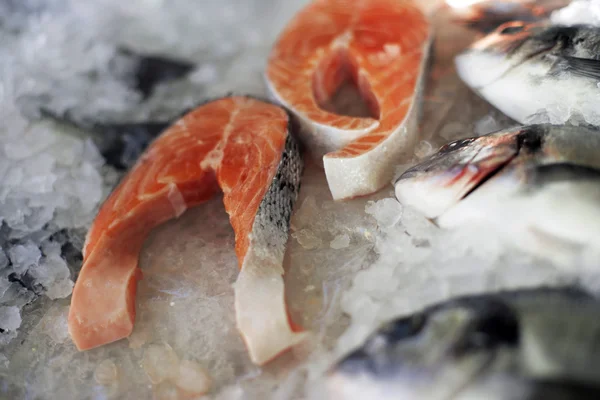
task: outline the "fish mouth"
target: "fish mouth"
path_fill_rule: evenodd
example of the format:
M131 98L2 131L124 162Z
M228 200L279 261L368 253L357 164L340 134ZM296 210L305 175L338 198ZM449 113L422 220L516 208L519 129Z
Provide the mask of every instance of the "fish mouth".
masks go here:
M482 186L488 181L492 179L507 167L518 155L518 153L504 159L498 163L490 163L488 167L478 167L478 173L473 175L469 181L470 189L458 200L459 202L465 199Z
M475 191L482 185L500 172L518 156L519 150L518 141L515 134L508 137L486 136L475 139L468 139L464 148L460 148L461 141L451 143L441 148L439 152L408 170L398 178L394 184L396 198L401 204L410 206L422 212L426 217L434 220ZM448 150L444 150L449 146L454 146Z
M543 136L546 131L543 125L533 125L526 127L514 128L475 138L462 139L445 145L428 158L404 172L394 183L396 199L403 205L412 207L434 221L476 191L487 182L517 164L527 163L528 157L534 156L538 157L547 150L544 146Z

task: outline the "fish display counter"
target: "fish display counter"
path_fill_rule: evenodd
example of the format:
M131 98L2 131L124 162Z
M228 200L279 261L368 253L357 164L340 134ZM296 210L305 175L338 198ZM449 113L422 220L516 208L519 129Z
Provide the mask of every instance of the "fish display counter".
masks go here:
M597 398L600 392L596 353L600 246L600 123L595 110L600 88L600 31L590 10L600 10L596 0L554 1L321 0L115 1L30 0L0 5L0 228L0 399L275 399L473 399Z

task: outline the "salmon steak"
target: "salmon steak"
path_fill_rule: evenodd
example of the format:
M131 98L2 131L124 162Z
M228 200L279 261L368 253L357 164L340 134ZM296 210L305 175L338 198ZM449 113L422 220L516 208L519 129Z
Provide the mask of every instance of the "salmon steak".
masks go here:
M417 136L417 122L432 34L428 19L412 0L315 0L297 14L283 31L272 49L266 70L267 85L274 99L288 109L298 120L301 127L300 137L317 161L322 159L330 191L334 199L344 199L373 193L391 182L397 162L411 153ZM343 83L353 82L370 111L370 117L360 117L336 114L327 110L326 105Z
M73 292L68 320L69 332L79 350L91 349L126 337L132 333L135 317L135 299L137 282L141 277L138 260L144 241L152 229L163 222L182 215L185 210L203 203L221 189L224 194L224 204L235 234L235 249L241 271L234 286L236 322L253 362L260 365L302 340L306 333L292 327L288 317L284 296L283 261L292 211L298 194L303 164L299 147L292 134L288 114L280 107L253 98L238 96L216 100L194 109L161 134L150 146L103 204L86 238L83 265Z

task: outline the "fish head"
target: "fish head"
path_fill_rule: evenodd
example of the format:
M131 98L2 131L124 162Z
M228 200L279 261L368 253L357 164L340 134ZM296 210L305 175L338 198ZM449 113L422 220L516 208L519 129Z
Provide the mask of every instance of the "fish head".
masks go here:
M596 124L599 113L595 105L600 77L600 32L597 27L577 25L571 26L549 25L542 23L526 23L515 21L500 26L497 30L476 42L465 51L454 58L457 72L463 82L494 106L511 118L522 123L545 120L542 116L550 116L550 121L563 123L568 120L585 121Z
M464 82L475 90L495 82L515 68L526 63L546 65L544 56L554 52L560 51L568 44L564 43L576 34L576 29L572 27L547 26L541 23L528 23L520 21L513 21L501 25L493 32L471 45L469 49L457 56L455 60L458 74Z
M428 218L436 218L449 208L458 202L479 184L490 174L510 161L518 152L517 136L519 131L503 131L496 133L474 138L456 140L445 145L432 155L403 173L394 183L396 197L402 204L410 206L420 211Z
M477 302L466 300L452 301L388 323L367 339L364 345L344 358L331 370L328 383L333 398L346 399L372 398L383 399L437 399L450 398L476 376L488 362L493 351L498 348L510 348L518 345L518 317L510 307L490 297Z
M598 396L600 392L600 372L596 367L600 362L594 343L600 338L599 323L592 317L599 309L599 303L586 294L571 288L544 289L544 288L458 298L429 308L410 316L401 318L386 324L367 339L363 345L336 364L329 372L327 386L333 399L461 399L528 399L547 398L592 399L581 394ZM559 393L564 397L551 395L552 391ZM544 392L549 397L535 397Z
M567 6L571 0L457 0L446 0L446 6L451 9L451 13L458 22L478 31L488 33L504 23L512 21L522 21L533 22L541 20L549 16L552 11Z

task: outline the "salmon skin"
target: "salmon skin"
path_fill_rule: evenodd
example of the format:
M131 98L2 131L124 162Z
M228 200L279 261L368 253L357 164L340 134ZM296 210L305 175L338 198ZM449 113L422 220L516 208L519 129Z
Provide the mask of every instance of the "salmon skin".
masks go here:
M294 331L290 325L285 304L282 265L292 210L297 197L303 165L299 147L290 131L290 121L287 113L279 107L250 97L228 97L207 103L184 116L155 140L102 206L87 236L83 252L83 266L73 292L68 322L71 336L79 350L86 350L127 337L132 332L135 316L135 297L137 282L141 277L138 259L144 240L154 227L209 199L220 187L224 193L224 203L235 233L237 258L241 269L234 289L237 326L246 343L252 362L261 365L304 338L305 333Z
M266 71L267 85L274 98L296 116L301 125L300 136L316 159L322 159L330 190L334 199L344 199L373 193L392 181L394 162L412 149L416 138L417 120L425 67L431 42L431 29L428 21L416 4L407 0L364 0L350 2L346 0L316 0L299 12L282 33L272 49ZM340 86L351 79L355 83L373 117L362 118L340 115L326 111L325 106Z

